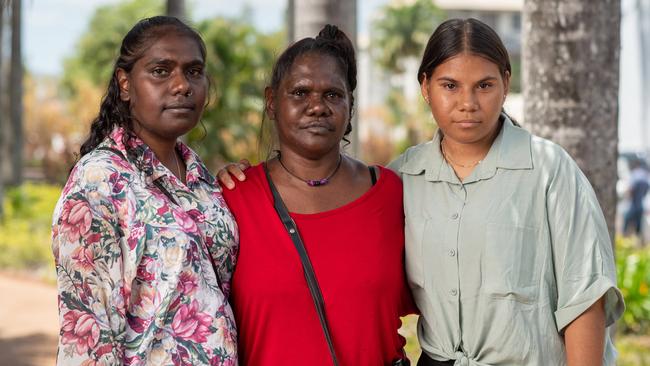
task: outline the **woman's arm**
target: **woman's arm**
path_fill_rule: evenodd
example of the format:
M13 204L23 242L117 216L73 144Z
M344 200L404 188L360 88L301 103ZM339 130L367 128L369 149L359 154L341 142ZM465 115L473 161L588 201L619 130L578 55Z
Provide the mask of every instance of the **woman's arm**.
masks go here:
M573 366L587 365L594 366L602 365L605 341L605 320L604 297L602 297L565 328L565 341L567 356L567 366Z
M87 364L121 364L124 350L124 332L126 325L124 296L128 296L122 280L123 267L121 247L119 241L122 234L117 223L114 199L108 193L112 189L107 181L99 179L98 182L88 183L82 178L72 184L71 193L65 193L54 214L53 233L53 248L56 265L59 300L60 337L57 364L61 366Z

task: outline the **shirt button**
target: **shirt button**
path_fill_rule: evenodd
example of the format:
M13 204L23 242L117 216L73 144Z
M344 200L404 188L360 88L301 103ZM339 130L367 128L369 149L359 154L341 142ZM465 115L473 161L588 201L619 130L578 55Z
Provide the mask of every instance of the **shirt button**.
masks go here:
M456 219L460 216L459 215L458 213L455 213L451 215L451 218L455 220Z
M451 288L450 293L452 296L456 296L457 295L457 291L456 289L452 289Z
M451 257L455 256L456 253L454 249L450 249L448 253L450 257L451 255Z

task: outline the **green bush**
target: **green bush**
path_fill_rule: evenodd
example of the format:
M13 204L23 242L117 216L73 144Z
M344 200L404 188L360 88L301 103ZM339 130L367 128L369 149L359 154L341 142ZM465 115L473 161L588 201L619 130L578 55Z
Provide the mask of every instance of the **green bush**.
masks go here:
M19 187L9 189L5 192L4 209L5 214L0 223L0 269L25 270L53 270L53 258L51 252L51 219L54 208L60 194L61 188L57 186L27 183Z
M618 239L616 245L616 254L618 285L623 295L626 305L626 310L618 324L622 333L629 334L650 334L650 247L642 248L636 248L633 243L633 240Z

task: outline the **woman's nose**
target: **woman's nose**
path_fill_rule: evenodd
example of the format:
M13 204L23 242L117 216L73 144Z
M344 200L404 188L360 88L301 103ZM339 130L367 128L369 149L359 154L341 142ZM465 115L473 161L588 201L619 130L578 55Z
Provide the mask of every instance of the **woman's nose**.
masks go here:
M478 109L478 103L476 94L474 90L463 90L460 94L459 99L460 97L459 106L463 111L473 111Z
M179 94L183 95L188 96L192 94L191 85L186 75L182 72L178 72L173 76L172 81L172 91L174 95Z
M311 95L308 100L308 106L307 113L311 115L321 115L329 113L329 108L325 102L323 97L319 95Z

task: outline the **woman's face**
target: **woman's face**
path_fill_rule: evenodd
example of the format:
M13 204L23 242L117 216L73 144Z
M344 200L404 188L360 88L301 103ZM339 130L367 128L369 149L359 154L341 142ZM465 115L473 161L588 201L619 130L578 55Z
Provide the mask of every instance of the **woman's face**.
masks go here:
M276 91L268 87L265 92L267 107L270 116L275 122L281 149L288 149L301 156L313 159L320 158L334 149L338 149L345 132L350 116L350 92L344 75L337 61L333 57L316 53L307 53L295 59L292 66L281 81Z
M130 73L118 68L117 74L122 100L129 102L135 133L149 144L155 141L172 141L191 130L197 124L205 105L208 84L204 69L204 61L199 46L194 39L187 36L170 33L156 40L135 63Z
M428 102L434 118L446 139L450 139L457 143L469 144L486 142L494 137L499 125L498 121L509 85L509 74L502 75L496 64L483 57L468 53L463 53L449 59L435 68L430 78L425 78L421 86L423 96Z

